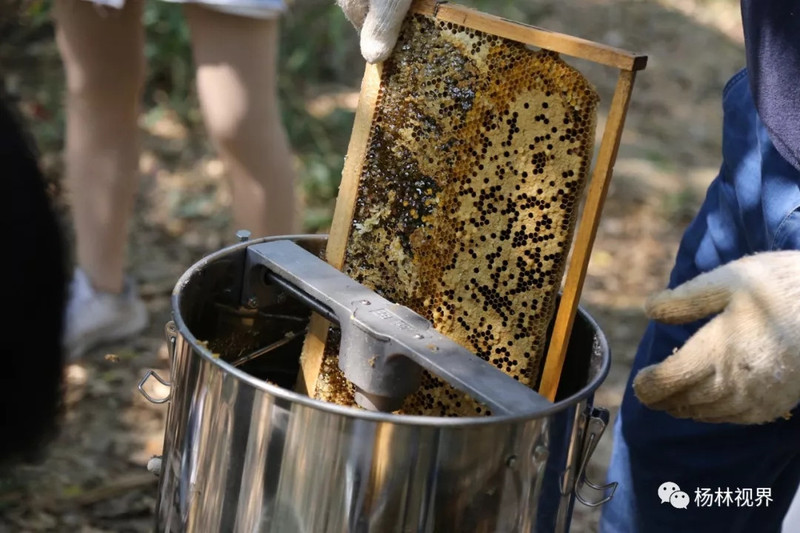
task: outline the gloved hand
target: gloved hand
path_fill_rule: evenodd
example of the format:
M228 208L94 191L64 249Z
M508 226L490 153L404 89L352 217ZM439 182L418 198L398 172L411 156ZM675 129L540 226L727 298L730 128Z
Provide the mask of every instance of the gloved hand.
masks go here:
M376 63L385 60L390 54L397 40L403 20L408 10L412 0L337 0L337 4L341 7L345 15L360 33L360 45L362 56L370 63Z
M651 297L645 306L648 316L661 322L679 324L720 313L700 329L676 352L660 363L642 369L634 379L633 388L640 401L652 409L663 410L674 416L708 422L725 422L745 424L765 423L788 413L800 400L800 251L780 251L762 253L745 257L698 276L672 290L666 290Z

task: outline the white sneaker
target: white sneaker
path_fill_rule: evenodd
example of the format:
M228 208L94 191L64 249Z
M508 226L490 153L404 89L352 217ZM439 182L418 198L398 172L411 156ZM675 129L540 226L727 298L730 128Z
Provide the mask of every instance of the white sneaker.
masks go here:
M76 268L70 288L69 298L66 309L64 343L67 359L74 360L83 357L87 351L101 344L116 341L134 335L146 327L148 320L147 311L131 280L126 280L124 291L120 294L107 293L95 290L84 272Z

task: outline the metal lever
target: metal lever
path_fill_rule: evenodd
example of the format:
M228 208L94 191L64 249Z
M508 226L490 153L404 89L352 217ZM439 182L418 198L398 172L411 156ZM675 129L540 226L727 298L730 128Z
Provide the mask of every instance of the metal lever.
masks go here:
M357 387L356 400L362 407L375 410L391 411L400 407L404 398L418 388L422 367L479 401L498 414L531 414L553 406L549 401L530 388L512 378L434 329L429 321L408 308L390 302L289 240L281 240L256 244L247 248L246 277L261 266L264 281L279 285L330 320L338 324L342 332L339 364L346 377Z
M575 496L580 502L589 507L597 507L611 500L618 485L618 482L613 482L603 485L598 485L590 481L586 476L586 467L597 445L609 422L609 412L603 408L593 408L588 420L587 425L585 442L581 456L581 461L577 475L577 480L575 488ZM603 493L601 499L594 501L587 500L581 493L581 489L585 485L597 492ZM611 492L606 495L607 490Z

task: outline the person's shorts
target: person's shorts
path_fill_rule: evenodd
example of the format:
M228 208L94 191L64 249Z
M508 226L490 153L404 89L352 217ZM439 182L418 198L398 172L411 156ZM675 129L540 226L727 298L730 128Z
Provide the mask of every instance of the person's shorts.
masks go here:
M220 12L242 16L267 19L276 18L282 14L286 9L286 5L283 0L164 0L177 3L196 3ZM122 8L126 0L88 0L98 5L112 7L117 9Z

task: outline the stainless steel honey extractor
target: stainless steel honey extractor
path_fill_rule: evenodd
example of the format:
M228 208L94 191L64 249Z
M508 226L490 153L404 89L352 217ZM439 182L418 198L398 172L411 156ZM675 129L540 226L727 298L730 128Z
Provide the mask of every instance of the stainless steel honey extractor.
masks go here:
M608 413L592 406L592 395L608 374L610 355L604 335L592 318L580 308L571 337L557 401L529 414L463 418L401 416L322 403L292 391L308 309L280 293L262 295L238 306L246 282L244 269L247 248L262 241L290 240L315 253L324 246L325 236L288 236L240 243L205 258L182 275L173 294L173 320L166 329L172 346L170 392L156 514L156 531L316 533L363 532L567 532L575 500L596 506L611 497L614 486L597 487L585 478L585 467L608 421ZM264 345L276 348L258 357L240 354L262 354Z

